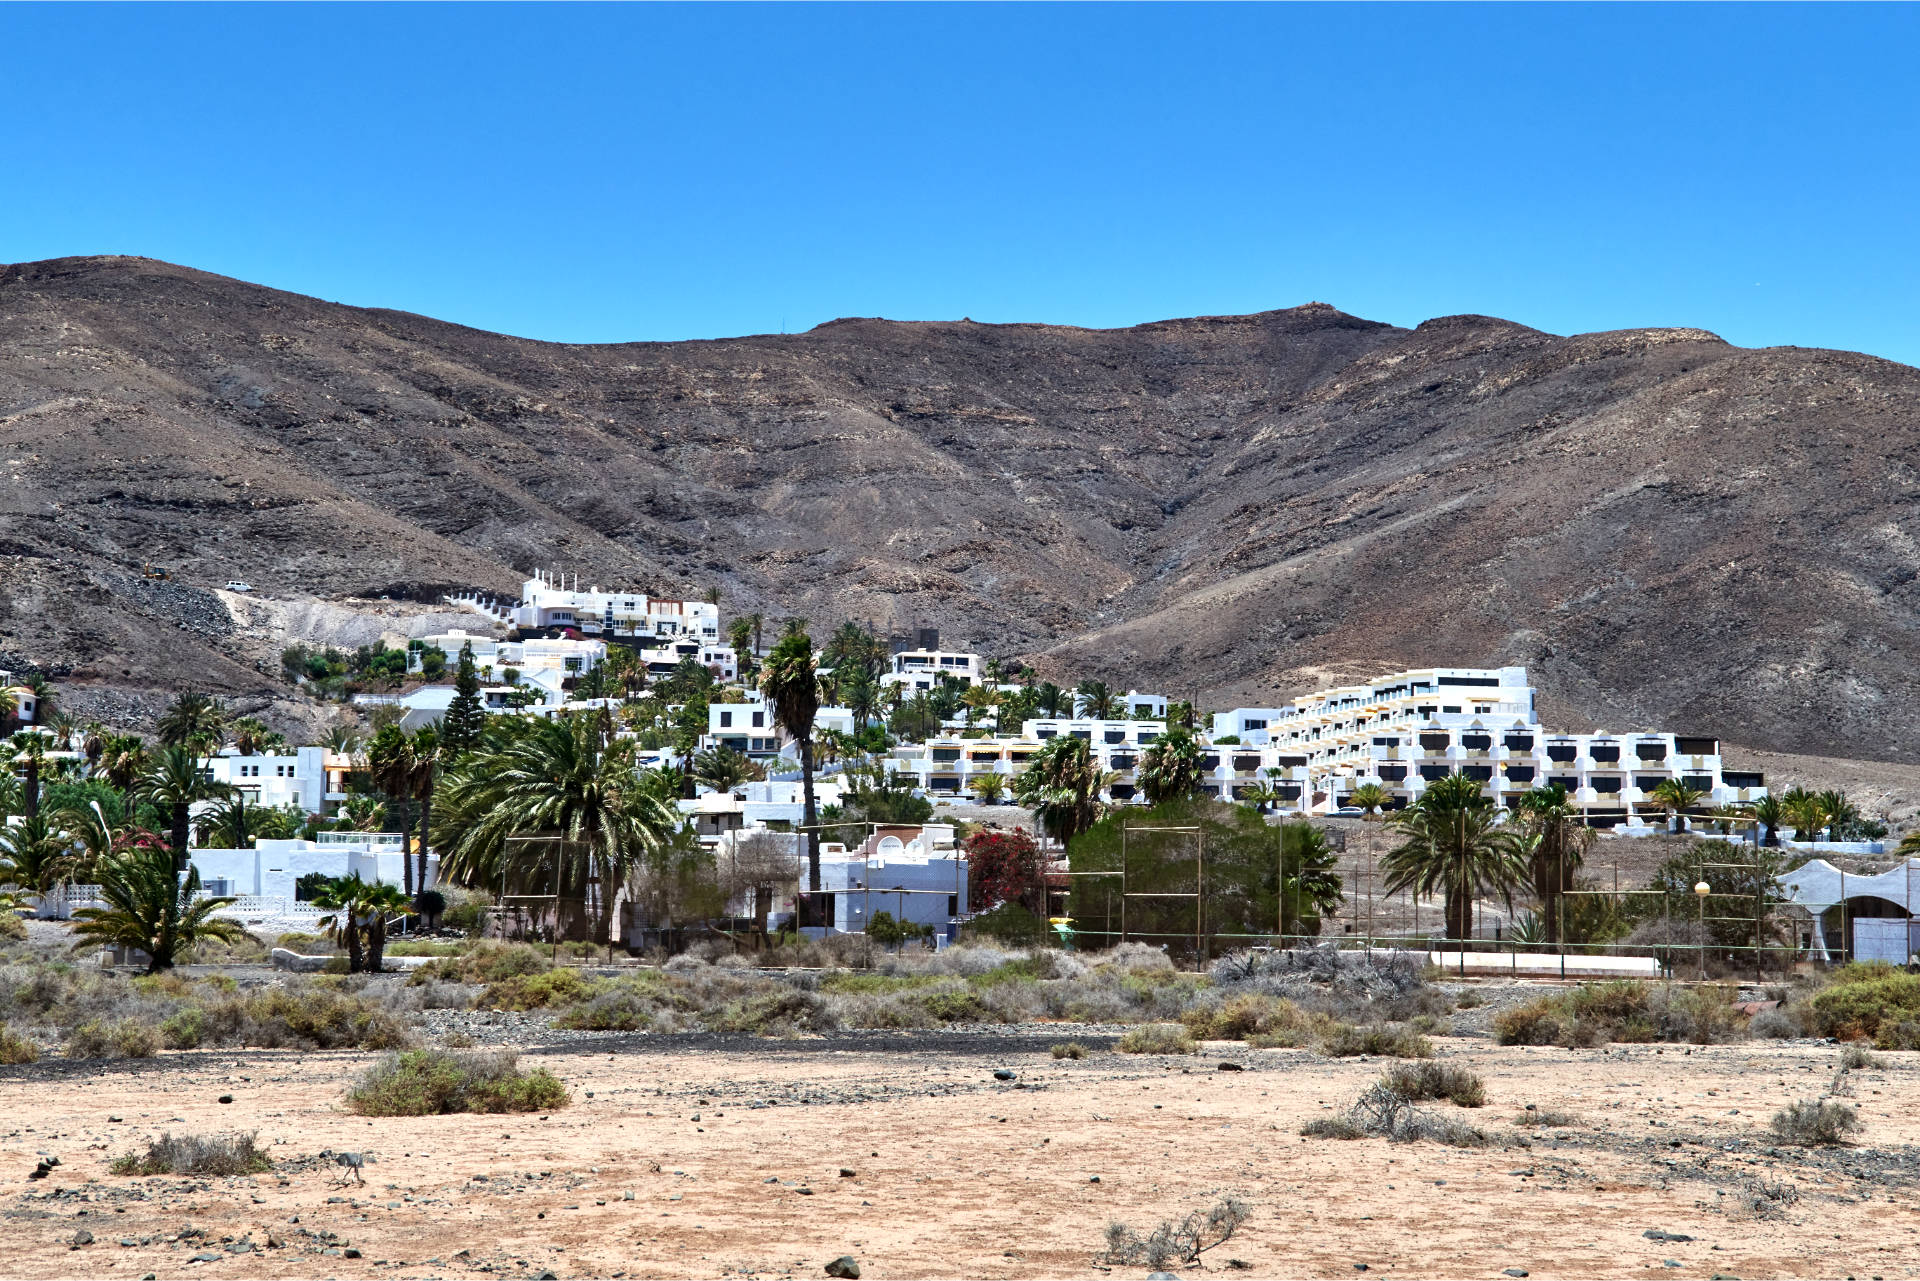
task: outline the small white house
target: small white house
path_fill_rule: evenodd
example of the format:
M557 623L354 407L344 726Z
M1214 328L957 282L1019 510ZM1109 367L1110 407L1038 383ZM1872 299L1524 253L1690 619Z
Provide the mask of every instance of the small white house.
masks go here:
M933 927L937 943L953 942L968 899L967 865L951 825L928 825L920 827L879 828L859 847L823 846L822 865L823 914L834 923L831 927L812 927L803 931L818 938L829 933L864 933L868 922L883 910L895 919Z
M280 899L289 907L297 901L296 882L303 876L316 872L329 877L359 875L364 880L404 886L402 835L396 833L321 832L315 841L262 839L251 849L189 849L188 856L206 891L213 895ZM438 857L429 855L427 885L437 881Z

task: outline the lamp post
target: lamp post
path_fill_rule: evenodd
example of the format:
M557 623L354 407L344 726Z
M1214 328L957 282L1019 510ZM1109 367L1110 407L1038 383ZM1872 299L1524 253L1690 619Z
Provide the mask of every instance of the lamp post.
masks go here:
M1699 949L1699 976L1702 981L1706 979L1704 960L1705 952L1704 907L1707 896L1711 893L1711 887L1704 879L1695 884L1693 888L1699 907L1700 940L1698 945Z

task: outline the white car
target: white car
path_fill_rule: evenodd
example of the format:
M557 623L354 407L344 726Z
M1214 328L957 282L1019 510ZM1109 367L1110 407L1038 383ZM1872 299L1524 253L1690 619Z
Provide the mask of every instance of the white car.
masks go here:
M239 580L229 580L225 585L225 589L234 592L251 592L253 589L249 583Z

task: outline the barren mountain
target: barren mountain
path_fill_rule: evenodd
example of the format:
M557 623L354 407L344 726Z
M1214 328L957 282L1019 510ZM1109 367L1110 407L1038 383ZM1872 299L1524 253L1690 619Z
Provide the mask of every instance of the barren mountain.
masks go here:
M1173 320L1121 330L843 319L797 335L583 347L515 339L405 314L340 306L149 260L85 257L0 268L0 664L38 663L97 689L272 691L274 663L209 589L238 576L277 598L434 597L454 585L510 591L533 564L670 593L722 589L725 609L940 625L949 642L1210 701L1268 699L1318 680L1405 665L1527 663L1557 716L1611 728L1656 724L1789 752L1906 762L1915 758L1920 371L1856 353L1738 348L1692 328L1556 336L1485 316L1445 317L1406 331L1316 304L1250 316ZM143 563L172 568L174 583L143 583Z

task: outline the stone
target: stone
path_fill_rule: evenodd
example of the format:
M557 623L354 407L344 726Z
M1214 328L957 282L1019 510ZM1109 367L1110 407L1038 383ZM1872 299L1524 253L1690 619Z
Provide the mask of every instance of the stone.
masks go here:
M1016 1073L1007 1069L998 1069L993 1072L994 1079L1001 1081L1011 1081L1016 1079Z
M1223 1072L1240 1072L1244 1070L1243 1065L1229 1061L1223 1061L1217 1064L1217 1070Z
M1659 1242L1673 1242L1678 1243L1691 1242L1696 1239L1688 1235L1671 1233L1656 1229L1650 1229L1643 1232L1643 1238Z
M842 1255L826 1264L825 1269L826 1275L846 1281L858 1281L861 1275L859 1263L850 1255Z
M1101 1183L1101 1176L1097 1175L1089 1176L1089 1183L1096 1184Z
M856 1177L856 1172L853 1168L841 1167L838 1172L840 1178L852 1178Z
M1529 1271L1523 1268L1510 1267L1503 1270L1503 1275L1510 1277L1523 1278L1529 1276Z
M70 1242L73 1249L92 1244L95 1238L89 1230L83 1228L75 1232Z
M229 1094L224 1094L219 1096L217 1101L222 1104L231 1104L234 1100L233 1096Z
M343 1250L343 1257L353 1259L357 1259L362 1257L362 1252L357 1248L349 1247Z

